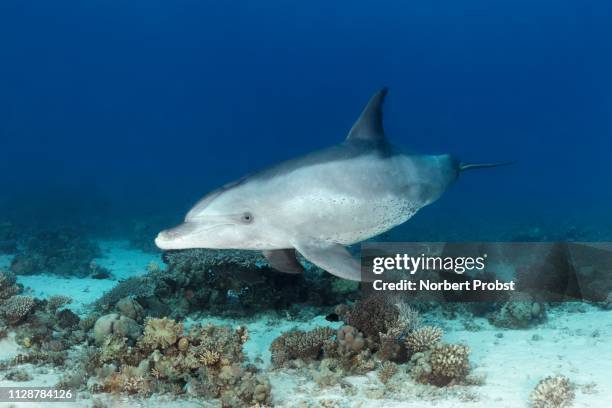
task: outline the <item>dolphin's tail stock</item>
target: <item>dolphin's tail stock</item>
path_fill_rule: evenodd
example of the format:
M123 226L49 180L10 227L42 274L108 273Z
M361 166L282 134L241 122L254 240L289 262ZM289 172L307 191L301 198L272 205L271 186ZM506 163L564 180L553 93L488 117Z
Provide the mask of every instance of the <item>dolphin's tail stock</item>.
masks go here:
M516 161L504 161L504 162L482 163L466 163L460 162L459 165L459 171L462 172L468 170L484 168L489 168L502 166L511 165L516 163Z

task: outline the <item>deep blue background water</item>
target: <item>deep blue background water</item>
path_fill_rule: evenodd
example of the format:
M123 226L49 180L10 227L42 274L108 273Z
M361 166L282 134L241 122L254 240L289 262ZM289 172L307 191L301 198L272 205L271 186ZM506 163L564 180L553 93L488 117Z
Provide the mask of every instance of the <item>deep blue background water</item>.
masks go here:
M268 164L341 141L372 92L384 85L391 87L385 114L387 134L394 143L422 152L452 152L465 161L519 160L515 167L468 173L438 203L418 216L415 225L493 224L571 223L596 226L612 222L612 189L610 155L612 151L612 3L605 1L534 0L476 1L264 1L29 1L0 1L0 206L5 218L27 221L75 223L154 218L170 223L179 220L192 203L210 189Z

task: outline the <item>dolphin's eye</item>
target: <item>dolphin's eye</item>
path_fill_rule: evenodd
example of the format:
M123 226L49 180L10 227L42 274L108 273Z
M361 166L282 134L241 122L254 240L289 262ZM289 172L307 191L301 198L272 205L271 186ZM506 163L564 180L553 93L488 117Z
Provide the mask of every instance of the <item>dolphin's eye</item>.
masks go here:
M241 221L246 224L251 223L253 220L253 215L249 212L244 212L241 217Z

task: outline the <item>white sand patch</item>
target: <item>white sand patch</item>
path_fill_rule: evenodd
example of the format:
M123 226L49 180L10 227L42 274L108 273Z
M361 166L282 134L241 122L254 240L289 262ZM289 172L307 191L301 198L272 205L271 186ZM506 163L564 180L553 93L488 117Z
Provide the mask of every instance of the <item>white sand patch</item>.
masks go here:
M165 266L160 260L158 255L129 248L128 241L103 241L99 243L104 256L94 261L99 265L109 269L113 275L113 279L100 279L69 277L65 277L49 274L42 274L22 276L17 277L19 283L23 284L26 289L25 293L39 298L47 298L53 295L69 295L73 300L69 307L76 313L85 313L87 306L96 300L105 292L111 289L120 281L130 277L142 275L147 272L147 265L151 262L155 262L159 267Z
M0 361L12 359L13 358L20 353L21 348L15 340L15 332L9 332L6 337L0 340Z
M133 276L144 275L147 271L147 266L152 262L156 264L162 269L166 266L161 260L160 254L145 252L138 249L130 248L128 241L100 241L99 245L104 256L94 261L99 265L109 269L117 280L125 279Z

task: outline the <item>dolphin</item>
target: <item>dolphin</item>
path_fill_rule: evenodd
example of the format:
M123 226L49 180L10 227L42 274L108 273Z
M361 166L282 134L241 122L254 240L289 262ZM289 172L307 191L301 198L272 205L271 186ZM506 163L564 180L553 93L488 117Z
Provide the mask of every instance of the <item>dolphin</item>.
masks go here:
M436 155L406 154L388 142L384 132L382 106L388 91L385 87L373 95L350 130L344 142L276 165L228 184L206 195L187 214L183 223L177 227L160 232L154 241L161 250L198 248L260 250L274 269L287 273L301 273L305 269L296 258L296 250L307 260L332 274L341 278L358 281L362 280L360 263L349 253L345 246L360 242L385 232L407 221L423 207L435 201L455 182L462 171L471 169L497 166L508 163L464 164L448 154Z

